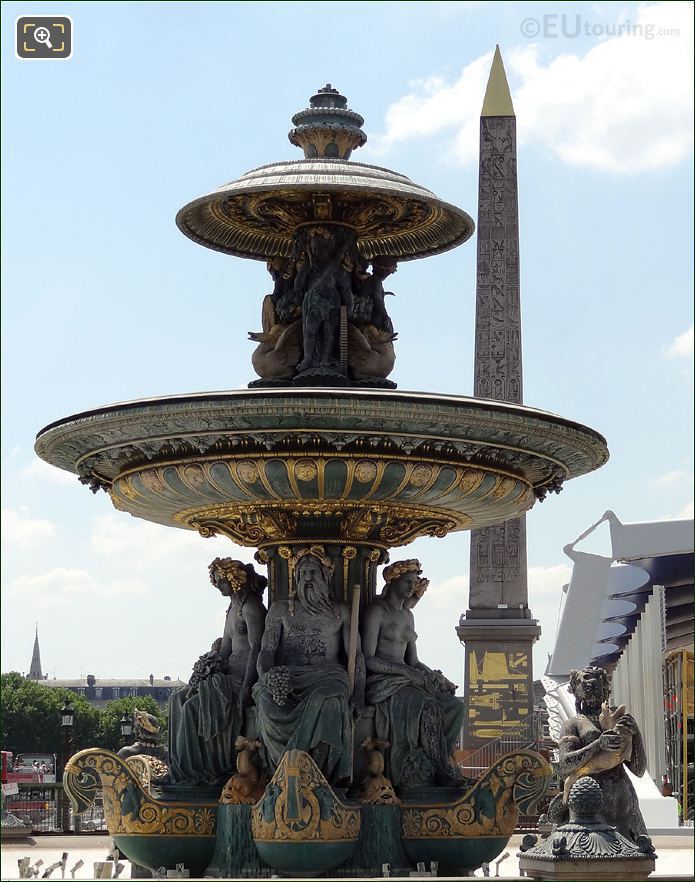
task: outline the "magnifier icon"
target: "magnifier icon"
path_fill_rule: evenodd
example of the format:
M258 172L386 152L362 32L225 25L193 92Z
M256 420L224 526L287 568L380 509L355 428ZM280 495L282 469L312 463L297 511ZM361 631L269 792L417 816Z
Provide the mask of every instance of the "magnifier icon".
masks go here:
M50 31L45 26L40 26L34 30L33 36L36 42L46 45L49 49L53 49L50 39Z

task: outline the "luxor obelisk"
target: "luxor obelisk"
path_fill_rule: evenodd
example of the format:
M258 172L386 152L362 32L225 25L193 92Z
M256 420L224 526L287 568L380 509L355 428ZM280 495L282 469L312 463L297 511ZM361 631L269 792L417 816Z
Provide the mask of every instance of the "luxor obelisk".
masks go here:
M525 516L471 532L469 609L461 617L456 633L465 645L465 700L468 711L464 728L464 748L476 748L491 740L526 727L532 719L532 646L541 631L528 606ZM518 202L516 155L516 119L500 52L497 46L487 86L480 122L479 199L478 205L474 391L475 397L522 404L522 391Z

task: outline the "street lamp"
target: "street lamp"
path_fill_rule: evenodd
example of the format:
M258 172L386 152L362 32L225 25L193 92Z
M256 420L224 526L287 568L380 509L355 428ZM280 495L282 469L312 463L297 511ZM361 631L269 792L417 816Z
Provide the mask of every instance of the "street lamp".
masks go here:
M68 697L60 710L61 718L62 742L61 784L65 768L71 756L73 747L73 734L74 710ZM60 806L61 826L64 833L71 833L70 822L70 814L69 805L65 795L64 788L61 788L60 795L61 804Z
M64 735L67 730L72 730L74 719L74 710L68 698L61 709L61 725Z
M130 744L130 739L133 733L134 727L132 717L129 717L124 711L124 713L120 721L120 733L122 746L126 746Z

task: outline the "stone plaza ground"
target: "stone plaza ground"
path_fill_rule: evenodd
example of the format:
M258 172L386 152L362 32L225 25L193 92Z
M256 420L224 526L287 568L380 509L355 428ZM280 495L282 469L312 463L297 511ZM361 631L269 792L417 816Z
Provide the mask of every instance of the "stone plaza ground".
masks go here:
M70 869L81 859L84 865L76 871L74 878L82 880L94 879L94 862L106 860L111 846L111 840L109 836L78 835L74 836L36 836L32 841L33 845L28 842L3 844L1 852L1 880L19 879L18 860L24 857L30 857L33 866L39 860L44 860L39 872L40 878L46 869L61 858L63 852L68 852L66 879L70 877ZM654 841L658 856L656 872L649 878L657 880L693 880L693 867L695 858L692 830L676 836L655 836ZM499 864L499 878L519 879L518 853L521 836L513 836L506 850L510 856ZM130 879L130 863L122 858L125 867L118 878ZM490 877L494 879L497 869L493 861L490 868ZM60 880L60 870L52 872L51 878ZM475 872L475 878L483 878L482 869Z

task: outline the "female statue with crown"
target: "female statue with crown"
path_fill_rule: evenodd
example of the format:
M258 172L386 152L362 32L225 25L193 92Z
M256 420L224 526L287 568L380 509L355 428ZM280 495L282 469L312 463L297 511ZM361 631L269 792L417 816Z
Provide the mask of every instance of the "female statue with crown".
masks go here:
M453 695L457 688L438 671L431 669L418 660L412 608L422 596L430 582L422 578L419 560L410 559L394 563L383 570L385 585L381 595L366 609L362 630L366 672L366 703L376 707L375 727L378 739L390 742L386 774L397 789L435 784L461 786L464 782L449 759L460 731L465 711L463 703Z
M227 611L223 636L214 642L210 651L201 656L195 664L188 686L173 694L170 700L169 745L172 783L192 785L200 784L223 785L235 771L235 742L242 729L244 709L251 704L251 690L257 678L256 665L262 639L266 610L261 599L267 583L266 578L256 573L252 565L228 558L216 558L209 566L210 580L223 596L233 598Z

